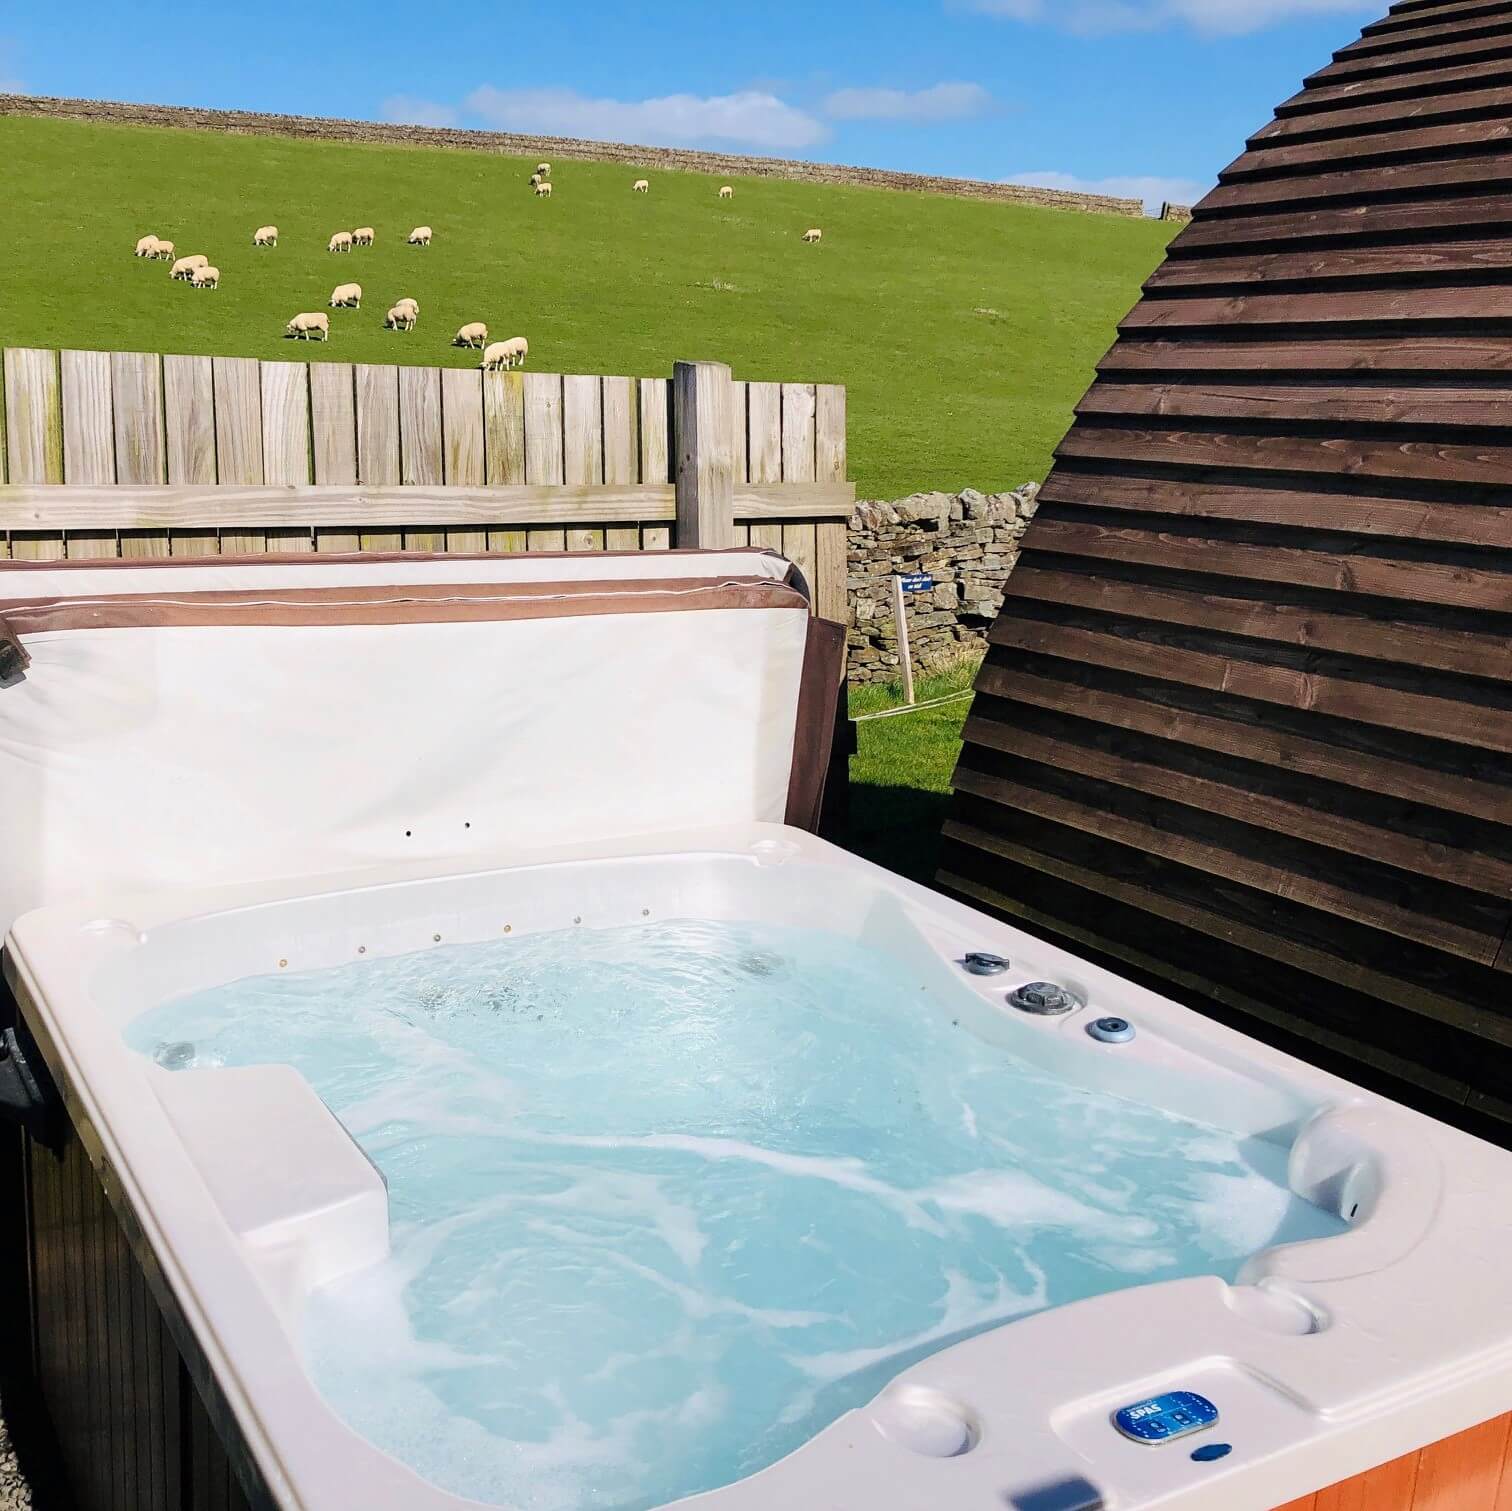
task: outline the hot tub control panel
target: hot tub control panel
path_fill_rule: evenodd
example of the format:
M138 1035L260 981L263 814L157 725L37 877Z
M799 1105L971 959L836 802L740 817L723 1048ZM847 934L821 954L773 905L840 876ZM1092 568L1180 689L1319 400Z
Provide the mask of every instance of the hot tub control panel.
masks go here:
M1220 1417L1216 1406L1204 1396L1191 1391L1173 1391L1119 1408L1113 1415L1113 1423L1123 1435L1139 1443L1157 1444L1184 1437L1215 1425Z

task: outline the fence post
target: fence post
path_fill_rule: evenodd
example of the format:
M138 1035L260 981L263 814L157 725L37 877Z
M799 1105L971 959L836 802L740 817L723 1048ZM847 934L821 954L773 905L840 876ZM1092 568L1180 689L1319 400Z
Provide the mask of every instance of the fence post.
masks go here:
M730 367L719 363L678 361L673 368L673 416L675 431L676 544L680 547L724 548L734 545L734 505L733 392Z

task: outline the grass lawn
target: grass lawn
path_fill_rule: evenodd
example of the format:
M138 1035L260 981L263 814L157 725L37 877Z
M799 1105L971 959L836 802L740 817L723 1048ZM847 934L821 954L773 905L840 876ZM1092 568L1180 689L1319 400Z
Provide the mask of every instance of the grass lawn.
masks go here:
M734 200L719 202L713 177L649 171L651 194L631 195L635 169L559 160L552 200L536 202L525 183L532 163L484 153L242 137L210 132L0 117L7 220L15 228L5 267L5 344L237 354L300 360L476 364L478 356L447 345L460 323L485 320L494 339L527 335L534 369L666 376L676 358L720 358L742 378L839 381L850 387L850 469L864 497L969 485L992 491L1040 476L1119 320L1160 258L1173 227L1159 222L878 190L736 178ZM166 264L132 258L133 243L147 231L175 241L179 255L203 251L223 274L214 293L171 283ZM284 323L298 311L324 308L333 285L350 279L364 286L361 312L333 311L329 347L281 340ZM407 294L423 306L417 332L404 336L381 329L386 308ZM378 244L342 257L324 251L331 231L374 224ZM251 232L266 221L281 228L277 250L254 251ZM430 250L407 248L403 239L417 222L436 229ZM808 225L824 228L820 247L800 244Z
M961 746L961 731L972 703L967 698L940 707L861 722L857 726L858 752L851 762L850 821L846 847L868 859L924 884L933 883L940 830L948 803L951 778ZM920 703L969 690L979 664L975 658L948 673L916 680L916 698ZM849 705L851 718L903 705L900 686L877 685L851 691Z

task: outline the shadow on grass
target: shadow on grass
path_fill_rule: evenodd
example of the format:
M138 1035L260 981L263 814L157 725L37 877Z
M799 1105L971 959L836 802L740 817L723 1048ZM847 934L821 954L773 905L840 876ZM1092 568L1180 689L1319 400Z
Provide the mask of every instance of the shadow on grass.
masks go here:
M857 782L851 786L848 829L843 841L847 849L896 873L925 885L932 885L937 864L941 830L951 802L950 794L920 788Z

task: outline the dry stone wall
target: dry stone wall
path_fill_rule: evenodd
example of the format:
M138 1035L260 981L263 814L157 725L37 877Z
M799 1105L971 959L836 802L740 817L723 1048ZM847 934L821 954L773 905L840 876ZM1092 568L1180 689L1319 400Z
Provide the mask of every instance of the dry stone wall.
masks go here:
M849 675L852 684L894 681L901 673L892 595L894 575L924 573L935 585L926 592L905 595L910 645L915 672L942 669L983 644L1002 604L1005 584L1018 558L1020 540L1037 507L1038 484L1032 482L1013 492L985 495L976 491L919 494L894 502L859 502L848 531Z
M231 133L492 152L511 156L604 161L654 169L896 189L1126 216L1143 215L1140 200L1043 188L822 163L499 132L212 109L0 93L0 114L43 116L66 119L219 131Z

